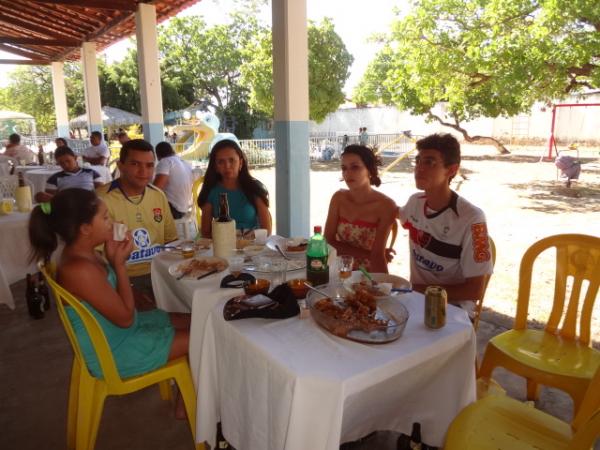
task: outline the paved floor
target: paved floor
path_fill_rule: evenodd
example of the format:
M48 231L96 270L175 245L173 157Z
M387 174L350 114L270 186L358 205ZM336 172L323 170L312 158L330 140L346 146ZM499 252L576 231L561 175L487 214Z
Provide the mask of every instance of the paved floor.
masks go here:
M18 309L12 311L4 306L0 307L0 422L0 450L65 449L65 431L67 392L72 353L55 308L47 312L44 319L32 320L27 314L24 297L24 281L11 286ZM125 397L111 397L107 400L100 427L96 450L126 450L142 449L146 450L163 449L176 450L193 449L191 434L186 421L175 420L171 404L160 400L157 387L148 389ZM560 391L545 389L537 406L554 415L568 421L571 417L572 405L569 397ZM511 319L486 310L482 316L478 337L478 347L480 354L491 336L498 334L511 326ZM396 449L397 434L389 432L378 433L352 445L345 445L344 449ZM516 377L497 369L494 376L507 390L509 395L522 399L524 395L524 382Z

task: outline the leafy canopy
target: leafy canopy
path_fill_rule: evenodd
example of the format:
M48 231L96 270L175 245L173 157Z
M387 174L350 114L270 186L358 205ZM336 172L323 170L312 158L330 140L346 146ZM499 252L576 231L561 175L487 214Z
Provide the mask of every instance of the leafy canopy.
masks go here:
M403 18L398 17L384 38L384 48L377 54L352 96L357 103L382 101L387 104L394 104L415 114L427 114L441 122L431 111L437 102L447 102L448 115L457 128L460 122L483 116L490 117L509 116L528 111L536 100L549 102L585 88L600 87L600 10L597 0L414 0L411 12Z
M335 31L334 26L331 19L325 18L320 24L310 21L308 29L308 61L309 83L309 115L312 120L322 122L328 114L335 111L345 100L343 89L345 83L350 74L349 69L353 61L353 57L347 50L343 41ZM268 115L272 117L274 105L273 99L272 50L272 40L270 31L263 30L248 49L249 54L254 56L248 59L242 69L244 80L253 87L249 103L254 107L263 111Z

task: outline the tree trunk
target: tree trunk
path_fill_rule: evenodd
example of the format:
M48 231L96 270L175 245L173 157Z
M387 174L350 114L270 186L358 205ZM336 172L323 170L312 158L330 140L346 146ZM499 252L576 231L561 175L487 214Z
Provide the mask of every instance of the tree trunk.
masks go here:
M477 143L490 144L494 146L500 154L510 154L510 152L501 142L494 138L486 136L470 136L467 131L467 130L461 127L459 121L455 118L455 123L446 122L441 118L430 111L427 116L431 119L437 120L441 124L451 128L459 132L463 135L464 140L470 143Z

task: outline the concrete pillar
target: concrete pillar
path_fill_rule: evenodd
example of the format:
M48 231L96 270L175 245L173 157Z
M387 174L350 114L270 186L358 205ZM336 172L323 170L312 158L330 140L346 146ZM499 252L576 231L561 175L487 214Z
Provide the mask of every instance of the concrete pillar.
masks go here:
M274 87L274 127L276 154L276 215L277 233L286 236L310 236L310 175L309 142L308 51L306 9L306 0L272 0L273 67Z
M102 119L101 102L99 82L96 55L96 46L94 42L84 42L81 49L81 60L82 64L85 99L89 134L93 131L98 131L102 133Z
M67 102L65 85L64 80L64 62L51 62L52 84L57 126L57 136L65 138L69 138L69 124Z
M144 138L154 145L164 139L163 129L164 129L163 119L162 98L160 78L160 68L157 35L156 10L153 4L139 3L136 16L137 56L138 60L140 95Z

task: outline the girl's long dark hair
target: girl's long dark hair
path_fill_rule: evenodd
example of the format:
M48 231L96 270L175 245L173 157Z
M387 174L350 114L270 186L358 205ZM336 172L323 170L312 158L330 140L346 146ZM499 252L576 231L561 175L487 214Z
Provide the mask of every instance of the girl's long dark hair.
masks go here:
M375 154L373 150L366 146L353 144L346 147L340 156L343 156L349 154L354 154L360 157L363 163L366 167L370 176L370 184L377 187L381 185L381 180L378 174L378 168L381 164L381 159Z
M218 151L224 148L233 148L236 152L241 160L242 165L238 177L240 188L250 203L256 207L256 200L260 198L269 208L269 195L267 190L261 182L250 175L246 156L237 143L231 140L222 140L215 144L211 151L208 166L204 177L204 181L197 202L198 206L201 207L208 201L209 192L221 181L221 175L216 172L216 156Z
M91 223L98 210L99 200L94 191L76 188L59 191L50 202L50 208L44 208L48 213L43 211L41 204L32 209L28 227L29 237L32 249L30 257L30 261L48 260L57 247L59 236L68 245L74 242L78 235L81 224Z

